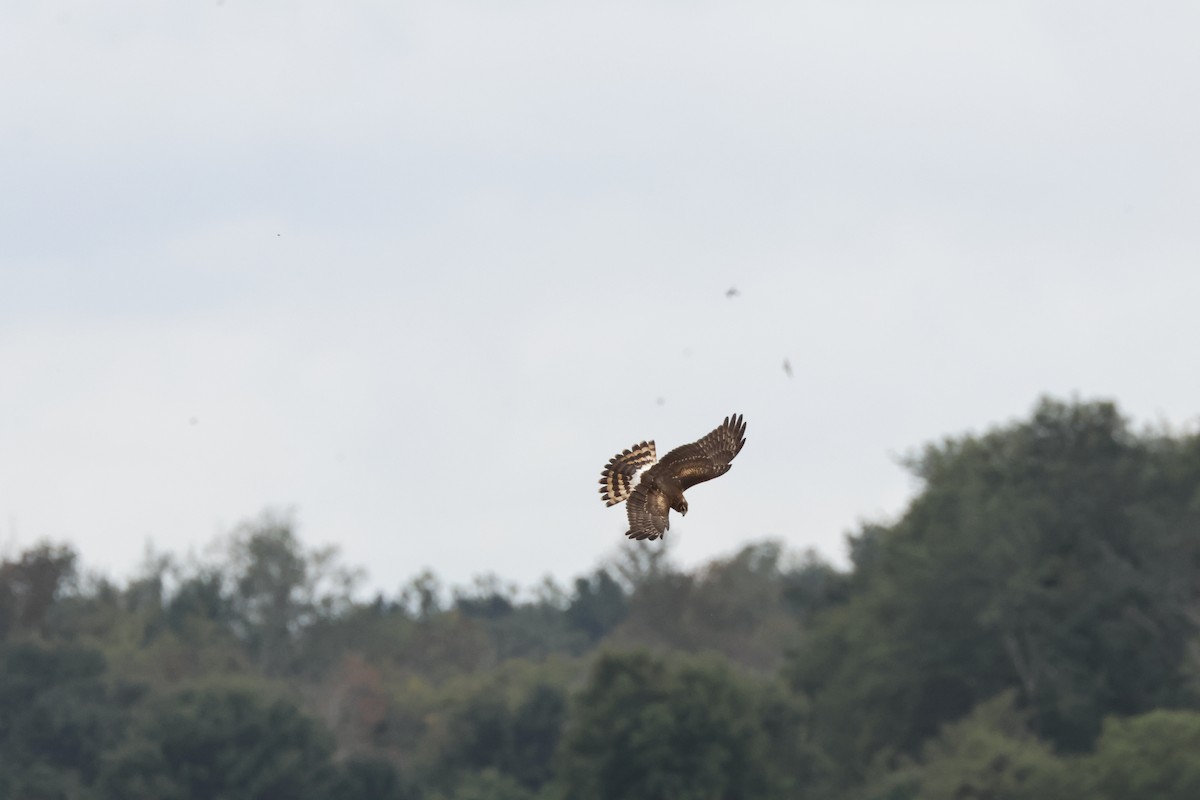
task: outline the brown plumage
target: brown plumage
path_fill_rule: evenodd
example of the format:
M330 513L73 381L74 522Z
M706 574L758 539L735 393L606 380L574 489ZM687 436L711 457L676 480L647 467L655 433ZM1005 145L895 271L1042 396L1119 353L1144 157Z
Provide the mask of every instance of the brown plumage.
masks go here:
M657 539L669 529L668 513L672 509L686 515L688 508L683 492L694 485L722 475L730 469L730 463L744 446L746 425L741 415L731 415L718 427L696 442L678 447L656 462L654 441L642 442L614 456L605 467L600 480L603 499L609 507L626 500L630 529L625 535L635 539Z
M655 446L653 442L642 442L612 457L606 465L602 474L600 491L607 506L612 506L626 499L632 491L632 483L639 470L654 464L656 460Z

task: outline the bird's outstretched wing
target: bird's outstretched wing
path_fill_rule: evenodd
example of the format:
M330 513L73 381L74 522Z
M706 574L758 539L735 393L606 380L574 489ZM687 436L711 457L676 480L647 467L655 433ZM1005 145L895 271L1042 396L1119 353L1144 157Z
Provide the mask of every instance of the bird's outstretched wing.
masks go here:
M627 498L627 512L630 529L626 534L631 539L656 539L663 535L669 527L668 518L669 502L665 494L656 489L648 489L646 485L640 484Z
M653 469L677 482L682 490L724 474L730 469L730 462L744 446L746 425L741 415L733 415L726 418L721 425L697 441L674 449L664 456Z
M655 445L653 441L644 441L612 457L606 465L599 481L601 485L599 490L607 506L612 506L626 499L633 489L633 482L639 471L655 463L656 459Z

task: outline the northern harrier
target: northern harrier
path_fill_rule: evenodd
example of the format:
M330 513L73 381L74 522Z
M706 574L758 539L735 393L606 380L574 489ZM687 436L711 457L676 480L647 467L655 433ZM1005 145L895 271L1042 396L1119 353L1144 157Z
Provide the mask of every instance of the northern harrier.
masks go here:
M682 492L699 483L722 475L730 469L730 462L744 446L746 425L740 414L726 418L721 425L699 440L672 450L660 461L656 460L654 441L642 442L616 455L605 466L600 481L602 498L609 507L626 500L630 529L625 535L634 539L658 539L669 528L668 515L670 508L685 516L689 507Z

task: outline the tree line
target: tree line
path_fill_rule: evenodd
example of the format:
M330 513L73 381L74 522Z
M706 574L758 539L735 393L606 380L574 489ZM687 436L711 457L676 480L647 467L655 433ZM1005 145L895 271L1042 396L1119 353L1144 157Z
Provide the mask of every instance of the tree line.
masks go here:
M1200 436L1166 430L1135 431L1112 403L1045 400L1028 417L988 431L932 443L906 460L921 488L898 520L864 524L848 536L849 569L765 540L692 571L679 569L662 547L632 546L565 587L551 581L524 592L494 574L454 588L425 571L392 593L361 598L358 572L342 564L335 549L305 547L287 516L267 515L242 525L205 561L151 553L139 573L122 584L86 573L69 545L43 543L0 563L0 797L27 799L308 798L402 800L688 800L803 798L824 800L1049 800L1057 798L1200 798Z

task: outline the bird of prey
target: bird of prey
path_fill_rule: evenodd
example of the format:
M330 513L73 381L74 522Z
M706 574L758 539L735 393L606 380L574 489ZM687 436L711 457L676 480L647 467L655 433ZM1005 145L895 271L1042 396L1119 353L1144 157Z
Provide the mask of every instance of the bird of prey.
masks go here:
M785 373L790 379L793 375L793 371L789 359L784 358L782 366Z
M725 291L725 296L728 298L732 298L737 296L740 294L739 290L735 287L731 287Z
M612 457L602 471L600 494L608 507L626 501L630 529L625 534L632 539L656 539L664 535L669 526L668 513L672 509L686 516L688 504L683 492L696 484L722 475L730 469L732 460L744 446L746 425L742 417L736 414L725 418L721 425L697 441L674 449L657 461L654 441L644 441Z

